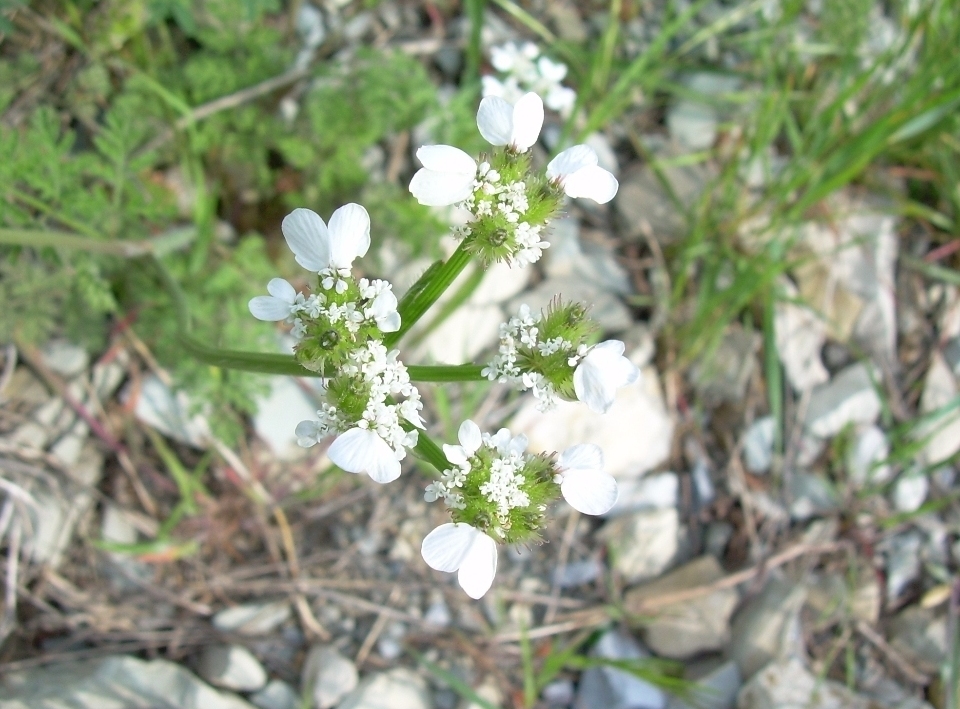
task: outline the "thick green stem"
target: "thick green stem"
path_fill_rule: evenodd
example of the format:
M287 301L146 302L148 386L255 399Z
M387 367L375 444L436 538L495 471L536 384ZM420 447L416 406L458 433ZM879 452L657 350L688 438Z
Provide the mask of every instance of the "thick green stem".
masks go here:
M447 460L440 447L422 431L419 431L418 444L413 450L417 457L430 464L440 473L451 466Z
M467 364L460 365L437 365L433 366L419 365L408 365L407 368L411 381L418 382L447 382L470 381L481 381L487 379L482 374L483 365Z
M400 301L398 309L401 319L401 326L399 330L386 336L383 341L388 350L397 344L405 333L415 324L436 301L470 262L472 257L466 250L463 241L447 261L431 267Z

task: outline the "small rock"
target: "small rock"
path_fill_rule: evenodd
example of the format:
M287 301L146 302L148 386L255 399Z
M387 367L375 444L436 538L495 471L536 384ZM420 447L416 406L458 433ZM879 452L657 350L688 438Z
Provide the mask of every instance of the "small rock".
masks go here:
M713 521L708 526L706 530L704 544L704 550L708 553L720 559L724 558L726 549L734 531L733 527L730 523L723 521Z
M960 410L954 409L943 416L934 416L932 421L918 427L917 438L926 441L921 452L922 460L931 466L953 456L960 448ZM940 353L934 353L925 381L920 403L921 413L930 414L949 405L958 396L958 384L948 365Z
M874 425L860 427L847 453L846 462L848 478L856 488L860 488L867 484L880 484L889 480L891 473L890 465L884 464L889 455L889 444L886 436L880 428Z
M890 643L897 650L912 664L922 671L932 675L938 672L946 658L949 648L946 617L937 614L934 609L926 609L916 606L911 606L901 612L890 621L889 629Z
M552 579L554 584L562 589L574 588L592 582L601 576L603 572L603 565L595 557L583 560L568 563L553 570Z
M731 641L728 652L730 657L736 662L744 678L750 678L765 665L772 661L798 655L802 650L802 637L799 615L806 597L806 589L801 585L796 585L780 580L771 580L759 595L747 602L734 617L731 629Z
M626 238L635 241L643 238L644 230L649 227L654 237L662 243L671 243L680 238L687 228L687 217L677 209L673 201L663 188L656 174L647 164L639 169L625 173L613 203L618 224ZM712 176L711 171L702 165L689 165L683 166L663 165L662 173L685 208L690 208L699 197L700 193Z
M800 471L796 471L790 476L789 484L792 501L790 505L790 516L795 520L806 520L816 516L829 514L839 509L840 499L835 489L822 475Z
M367 677L338 705L338 709L431 709L431 703L425 682L421 677L405 667L398 667L386 672L378 672Z
M665 709L667 696L655 686L623 670L601 666L589 668L582 673L574 705L574 709L596 709L600 707L607 709ZM618 630L608 630L598 641L591 651L591 656L620 660L634 660L649 657L649 653L632 637Z
M767 665L741 690L737 702L737 709L869 709L871 702L854 694L837 682L820 678L810 673L796 657Z
M809 403L805 423L807 430L812 434L821 438L833 437L849 424L872 424L881 412L881 401L875 389L871 375L866 365L859 363L840 371L830 382L813 388Z
M264 688L250 696L250 701L260 709L299 709L300 703L300 698L289 684L280 680L271 680Z
M257 603L240 605L222 610L215 614L212 620L214 627L223 632L234 632L244 635L262 635L269 634L291 616L291 610L288 601L278 601L271 603Z
M185 392L179 391L175 394L153 374L144 377L135 403L134 414L139 421L184 444L201 449L208 445L211 433L206 419L202 414L189 415L192 403ZM132 390L128 389L125 399L129 397Z
M0 680L0 709L51 709L65 707L73 709L253 709L252 705L235 695L213 689L183 667L163 659L156 659L148 662L130 656L109 656L101 659L48 665L32 670L5 673Z
M660 465L669 455L672 445L674 422L666 410L658 378L652 368L647 367L642 373L640 383L618 389L614 404L606 414L598 414L589 410L583 403L560 401L554 410L544 413L538 412L534 398L530 396L514 418L511 430L528 435L531 450L555 451L562 452L574 441L589 441L601 447L604 454L605 470L620 481L640 476ZM635 444L642 435L643 446Z
M574 218L565 218L554 221L549 236L550 248L544 253L544 267L548 277L560 279L578 276L600 290L623 295L628 294L631 290L629 278L626 272L616 259L613 249L609 246L589 243L581 244L579 223Z
M955 377L960 377L960 337L954 337L949 340L945 344L942 352L944 361L948 368Z
M743 400L749 380L756 366L755 353L759 344L758 335L737 326L728 330L717 348L693 367L692 374L694 386L707 406L715 406L723 402L737 403Z
M892 497L895 508L901 512L914 512L922 506L928 494L930 483L923 467L914 467L903 472L896 481L892 493Z
M463 52L459 47L452 45L444 45L434 54L434 62L447 78L454 81L459 74L463 67Z
M888 604L896 601L906 589L919 576L921 569L921 551L924 545L924 538L922 533L916 530L911 530L894 537L885 545L887 553L887 596Z
M120 508L113 504L107 503L104 508L101 526L101 538L107 542L127 545L136 543L138 536L137 530L128 517Z
M321 644L311 646L301 670L301 686L306 696L311 697L314 709L328 709L338 704L344 697L357 688L359 679L357 668L351 660L345 657L333 646Z
M503 701L503 696L496 682L489 676L478 686L473 690L477 696L483 703L479 701L472 701L466 705L466 709L486 709L491 706L498 707L502 705Z
M668 109L666 117L667 125L671 138L687 149L694 151L710 149L716 140L718 116L716 110L710 105L702 102L690 100L679 100Z
M378 653L383 659L391 662L399 658L403 651L403 640L407 631L406 625L398 621L394 621L389 624L378 639L376 644Z
M267 683L267 674L260 662L245 647L237 645L215 645L205 647L201 654L198 665L198 671L201 676L213 685L236 691L255 691L261 689Z
M784 297L776 302L774 315L775 345L787 377L795 391L802 392L815 386L823 384L829 380L829 374L821 359L820 353L826 339L827 327L821 318L810 308L799 304L792 299L799 298L799 290L785 277L778 282Z
M699 677L691 677L696 683L688 702L672 696L666 709L734 709L737 696L742 684L742 679L736 663L729 661L707 674Z
M437 628L445 628L449 626L452 621L452 614L441 592L436 592L431 595L431 601L424 615L424 621L429 624Z
M729 620L739 600L738 592L734 588L719 589L707 595L650 610L645 609L644 600L715 582L725 575L716 558L708 555L697 558L654 581L627 592L624 601L628 612L644 617L642 635L646 644L658 655L673 659L686 659L699 653L723 649L729 640Z
M544 686L540 697L551 707L567 707L571 705L574 700L575 692L574 683L570 680L556 680Z
M607 541L613 560L613 566L630 584L655 578L682 559L689 551L686 527L681 525L678 511L674 508L645 510L609 521L600 532L600 537Z
M317 405L309 395L298 385L296 379L284 376L269 378L269 394L257 401L257 411L253 418L254 427L258 437L268 445L274 457L282 461L292 461L305 457L307 450L297 445L296 424L303 420L316 418Z
M766 416L753 422L744 434L743 445L744 465L749 472L756 474L765 474L771 469L773 454L773 448L775 440L776 422L772 416Z
M663 509L676 507L678 503L679 489L679 479L676 473L670 472L649 474L639 478L631 477L618 481L619 495L614 507L603 516L608 517L615 517L625 513L637 511L643 509Z
M83 348L64 340L52 340L41 351L41 356L46 366L61 376L69 379L80 374L86 370L89 364L89 356Z

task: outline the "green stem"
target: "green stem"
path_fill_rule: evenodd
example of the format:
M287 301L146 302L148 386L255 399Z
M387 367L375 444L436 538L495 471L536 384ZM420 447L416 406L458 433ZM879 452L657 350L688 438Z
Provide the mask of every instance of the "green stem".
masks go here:
M398 309L401 319L401 327L397 332L391 333L384 338L384 345L389 349L396 345L402 337L425 313L471 261L471 256L466 250L463 241L446 262L436 264L427 270L421 278L410 290L399 303Z
M465 65L462 80L463 85L468 86L478 81L480 72L481 54L481 34L486 0L467 0L466 4L470 21L470 33L466 50Z
M421 429L418 436L418 444L413 450L415 454L422 460L429 463L440 472L450 467L450 463L447 460L440 447L428 436Z
M463 364L461 365L437 365L433 366L417 365L408 365L407 368L411 381L418 382L446 382L469 381L482 381L486 379L481 373L483 365Z

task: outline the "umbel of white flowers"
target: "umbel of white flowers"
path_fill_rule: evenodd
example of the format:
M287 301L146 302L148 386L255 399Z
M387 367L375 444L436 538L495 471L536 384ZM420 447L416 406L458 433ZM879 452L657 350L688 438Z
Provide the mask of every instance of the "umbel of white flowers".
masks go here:
M527 305L522 305L517 315L500 326L500 341L498 352L481 372L490 380L506 384L522 391L532 390L542 412L555 407L557 398L580 400L596 413L604 413L613 405L617 388L636 382L640 371L623 353L625 348L623 342L611 339L589 347L584 340L594 327L586 317L585 309L580 303L564 304L555 299L545 315L534 316Z
M543 97L545 106L565 117L570 114L576 102L576 91L561 84L568 71L566 64L555 62L545 55L541 55L538 47L531 42L518 43L510 42L500 46L495 46L490 49L491 63L495 69L503 74L502 80L490 75L485 75L481 78L483 96L499 96L511 103L516 102L525 92L535 92Z
M290 283L280 278L271 279L267 287L269 295L252 298L248 307L255 318L267 321L285 321L294 325L291 333L297 342L294 354L303 366L314 371L338 371L348 360L353 351L371 339L380 340L384 333L398 331L400 324L396 298L389 283L383 280L354 279L351 270L353 261L367 252L370 244L370 223L368 213L361 205L350 203L333 212L328 226L319 215L308 209L296 209L282 221L282 233L298 264L318 275L313 294L298 293Z
M468 251L487 262L502 261L523 265L536 262L549 244L541 238L545 228L561 208L563 195L578 198L588 198L602 204L612 200L618 189L618 183L612 174L599 166L597 154L586 145L577 145L562 152L549 163L545 175L533 169L528 151L537 141L544 119L543 102L537 94L527 93L513 105L496 96L485 97L478 108L477 123L480 134L495 148L489 156L482 156L479 162L458 148L446 145L423 146L416 153L423 166L413 177L409 189L422 205L435 206L460 204L472 213L472 218L459 232Z
M492 584L497 569L497 544L537 541L545 522L546 506L561 495L575 510L592 515L603 514L616 503L617 487L614 478L604 471L602 450L593 444L575 445L563 452L555 462L553 455L526 453L527 439L524 435L514 436L505 427L493 435L483 434L472 420L461 423L458 435L460 445L443 445L444 453L451 467L443 472L441 479L428 486L425 495L427 501L444 500L454 521L439 526L427 535L422 544L422 557L431 568L446 572L457 572L459 584L472 599L483 597Z

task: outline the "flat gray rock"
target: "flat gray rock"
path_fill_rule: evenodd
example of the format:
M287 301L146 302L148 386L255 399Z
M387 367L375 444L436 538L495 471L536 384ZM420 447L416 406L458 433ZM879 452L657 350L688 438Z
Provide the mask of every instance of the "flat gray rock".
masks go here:
M665 709L667 698L665 693L653 685L623 670L603 666L589 668L582 673L573 709ZM590 656L621 660L638 660L649 656L649 652L638 643L633 637L618 630L608 630L591 650Z
M808 671L799 659L793 658L782 662L768 664L739 693L736 709L869 709L870 701L855 695L844 686L836 682L819 678Z
M806 429L812 434L821 438L830 438L838 433L848 424L873 424L881 412L881 402L874 385L871 373L865 364L857 363L841 371L828 382L814 388L811 394L805 421Z
M611 520L599 531L600 538L606 540L611 553L613 567L631 584L655 578L680 561L690 552L686 527L681 525L679 514L676 508L643 510Z
M307 696L312 698L312 706L318 709L328 709L334 706L358 686L359 674L353 661L345 657L332 645L316 644L311 647L304 662L301 672L301 686Z
M212 620L214 627L223 632L234 632L244 635L264 635L270 633L291 616L290 604L286 601L278 601L270 603L259 603L243 604L222 610L215 614Z
M404 667L398 667L386 672L378 672L367 677L338 705L338 709L431 709L432 705L425 681L419 675Z
M201 654L197 670L201 676L213 685L236 691L255 691L263 688L267 681L266 671L253 654L242 645L212 645L204 648Z
M782 580L771 580L759 595L747 602L733 619L729 655L737 664L743 677L748 678L752 676L771 661L794 656L802 651L802 645L799 615L806 596L806 589L801 585L795 585Z

